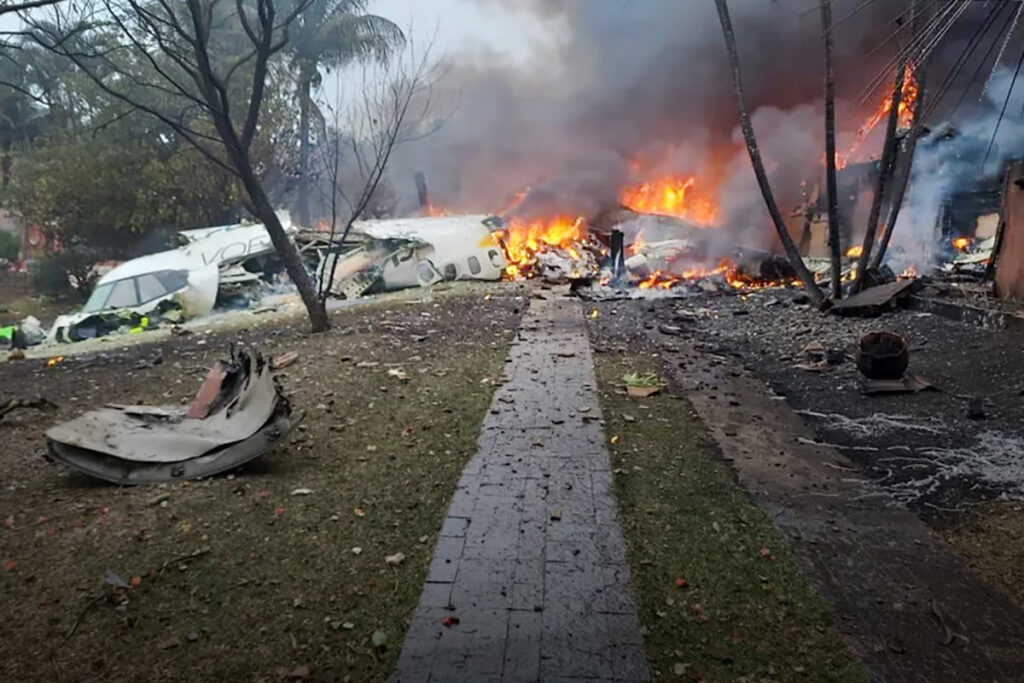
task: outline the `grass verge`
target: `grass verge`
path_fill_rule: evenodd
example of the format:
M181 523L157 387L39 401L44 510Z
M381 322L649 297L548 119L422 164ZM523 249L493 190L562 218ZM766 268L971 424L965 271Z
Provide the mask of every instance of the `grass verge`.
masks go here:
M967 515L967 520L945 530L944 536L957 552L967 558L978 574L1010 595L1018 605L1024 606L1024 509L1019 503L991 502L974 509Z
M752 504L736 484L728 467L714 456L714 445L687 403L665 393L642 399L627 397L622 378L629 373L648 374L659 369L650 359L607 353L596 355L596 367L614 467L617 495L649 661L656 680L739 681L865 681L865 675L832 627L824 604L808 586L765 515Z
M24 413L0 426L5 445L0 456L0 681L324 680L384 681L396 661L408 618L419 597L439 525L462 468L475 449L477 434L516 324L519 302L509 297L449 297L444 301L349 311L336 315L334 332L310 336L294 328L262 329L219 337L183 338L162 348L162 364L133 369L137 361L152 355L155 348L125 350L126 356L68 361L48 369L45 362L25 361L0 368L5 386L28 386L62 404L57 418ZM116 488L73 476L42 460L43 432L53 419L66 419L85 407L110 402L166 403L188 400L201 382L204 367L226 353L228 341L255 344L269 354L298 350L301 360L283 371L281 381L294 406L308 413L301 429L284 445L237 473L202 481L154 487ZM110 570L134 588L112 590L102 579ZM391 565L385 559L400 552L405 560ZM377 631L387 640L383 647L373 645Z

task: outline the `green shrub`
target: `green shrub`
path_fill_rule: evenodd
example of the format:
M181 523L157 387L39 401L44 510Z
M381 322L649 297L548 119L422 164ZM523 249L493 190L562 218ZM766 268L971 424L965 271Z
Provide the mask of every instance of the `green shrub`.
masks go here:
M89 297L97 277L92 273L92 267L98 259L94 254L85 250L69 250L51 254L32 264L31 273L35 289L41 295L53 298L64 298L77 295L84 301ZM72 286L71 278L81 284L78 288Z
M0 260L14 261L17 260L20 252L20 241L16 235L0 229Z

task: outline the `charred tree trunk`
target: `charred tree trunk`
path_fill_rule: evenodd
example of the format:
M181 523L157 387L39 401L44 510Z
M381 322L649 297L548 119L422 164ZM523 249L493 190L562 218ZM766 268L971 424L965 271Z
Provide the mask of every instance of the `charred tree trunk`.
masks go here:
M824 35L825 77L825 129L826 151L826 183L828 222L828 239L831 269L831 293L834 300L840 299L842 295L842 256L841 252L836 169L835 98L832 27L831 0L822 0L821 13Z
M890 103L890 110L887 123L886 134L875 191L862 246L862 251L858 261L857 270L860 277L853 285L854 292L861 288L875 242L881 211L887 187L895 166L897 147L897 140L896 136L903 88L906 78L906 63L904 59L899 66Z
M305 67L301 67L300 81L298 85L299 93L300 115L299 124L300 128L299 151L299 182L297 192L297 213L299 224L304 227L311 227L311 218L309 204L310 131L311 76Z
M804 286L811 301L816 305L822 305L825 299L813 276L804 263L800 253L790 234L772 193L756 140L746 103L735 37L726 0L715 0L723 32L732 71L733 88L737 103L744 138L758 184L776 231L790 262Z
M926 75L922 64L917 69L918 93L914 109L914 121L904 141L903 166L902 172L898 176L890 204L890 210L884 230L879 240L878 246L871 258L870 268L879 268L883 261L895 227L910 180L917 143L920 137L923 122L922 118L924 110L923 104L926 98Z

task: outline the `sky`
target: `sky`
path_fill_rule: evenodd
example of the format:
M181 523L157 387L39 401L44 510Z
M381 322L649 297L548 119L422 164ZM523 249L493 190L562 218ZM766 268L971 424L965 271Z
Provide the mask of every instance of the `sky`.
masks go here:
M486 48L511 61L524 62L532 55L537 44L555 39L556 27L525 14L509 9L499 0L374 0L368 9L373 13L386 17L405 29L411 26L414 40L428 39L436 32L436 56L441 57L463 51L476 51L480 48Z

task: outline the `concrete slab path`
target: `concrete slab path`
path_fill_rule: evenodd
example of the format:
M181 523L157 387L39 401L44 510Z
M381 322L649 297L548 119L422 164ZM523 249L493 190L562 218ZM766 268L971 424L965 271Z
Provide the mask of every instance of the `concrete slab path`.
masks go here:
M421 598L411 623L392 682L401 683L436 681L648 681L650 677L635 607L629 591L625 549L613 494L610 464L600 423L601 413L592 358L581 309L575 301L534 298L511 351L506 370L507 382L498 388L480 436L478 451L464 470L444 523Z

